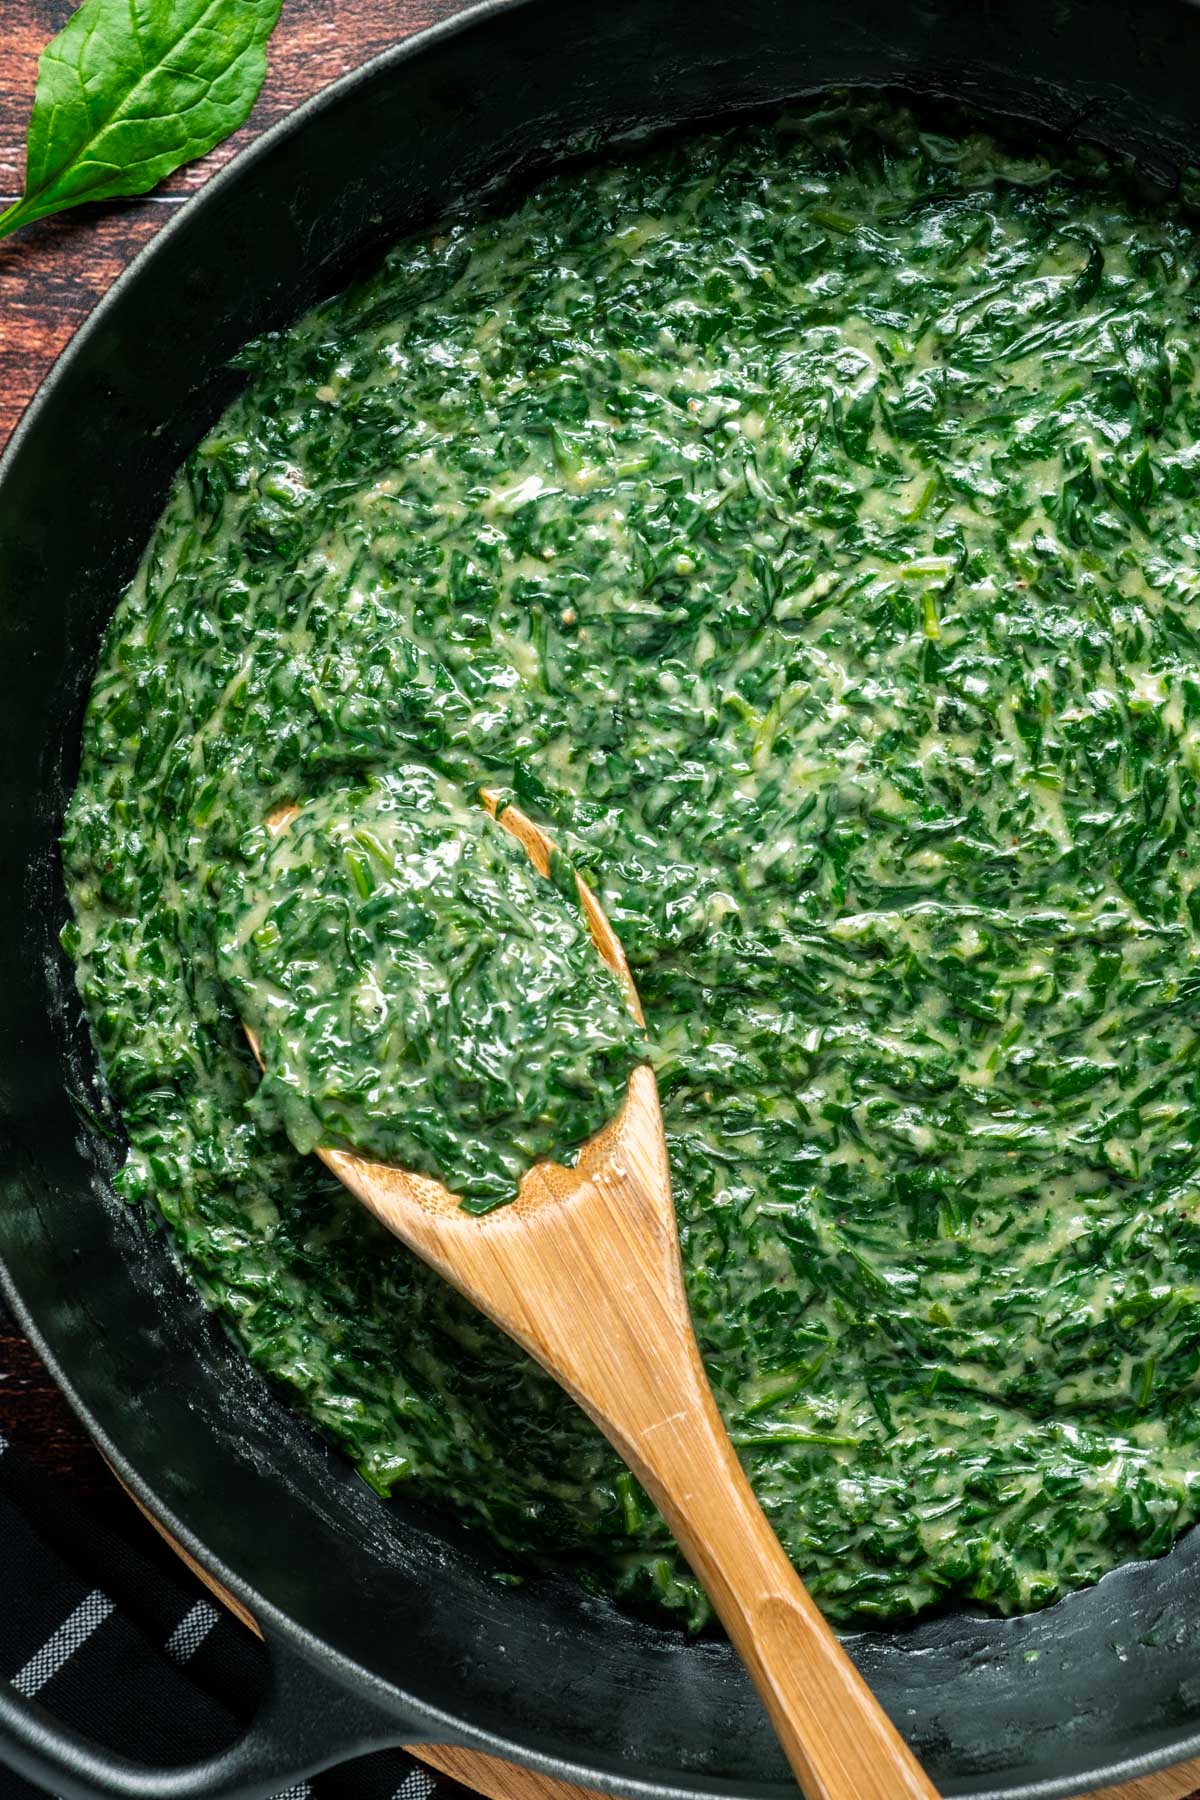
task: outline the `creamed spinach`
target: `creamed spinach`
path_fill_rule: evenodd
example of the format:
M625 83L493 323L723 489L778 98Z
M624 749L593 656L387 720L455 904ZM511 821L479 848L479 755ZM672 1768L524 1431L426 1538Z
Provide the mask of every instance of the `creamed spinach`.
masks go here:
M483 1523L513 1569L530 1553L566 1559L593 1586L697 1624L706 1607L643 1492L569 1400L294 1148L243 1041L230 920L305 879L304 859L263 870L262 820L285 803L374 831L355 809L413 782L472 806L481 783L507 789L595 885L635 967L663 1098L691 1303L718 1399L770 1520L832 1617L892 1619L951 1598L1006 1612L1037 1607L1132 1556L1161 1552L1200 1509L1200 385L1200 246L1185 202L1148 198L1094 153L996 141L972 127L852 99L564 172L504 216L456 219L393 250L376 276L245 352L249 389L191 455L108 636L87 715L83 769L64 834L80 988L130 1147L122 1191L164 1215L205 1297L382 1494L403 1488ZM364 953L330 960L329 1005L349 1005L374 952L369 919ZM364 1037L362 1075L387 1074L386 1034ZM454 1077L453 1054L433 1070L430 1103Z
M537 875L524 849L478 803L470 804L423 765L396 765L363 786L330 785L286 822L265 822L243 839L238 858L218 875L217 965L244 1022L255 1034L265 1073L253 1100L303 1154L321 1145L361 1150L402 1169L440 1178L471 1212L486 1212L515 1198L522 1173L539 1157L563 1158L620 1111L631 1072L647 1047L616 978L593 947L570 869L561 885Z

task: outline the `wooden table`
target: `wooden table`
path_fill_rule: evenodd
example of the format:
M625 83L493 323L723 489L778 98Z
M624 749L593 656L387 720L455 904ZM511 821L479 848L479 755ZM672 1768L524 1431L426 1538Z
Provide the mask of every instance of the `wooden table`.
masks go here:
M410 32L460 10L455 0L284 0L282 20L271 42L267 80L248 125L204 159L176 173L158 192L141 200L80 208L0 241L0 448L59 352L111 282L178 206L244 143L336 77ZM129 1503L61 1398L33 1351L0 1304L0 1434L71 1486L97 1518L127 1515ZM0 211L21 193L24 137L40 49L72 12L71 0L3 0L3 30L0 34ZM554 1785L447 1751L443 1760L454 1774L505 1800L552 1800ZM1120 1789L1121 1800L1200 1800L1200 1764L1183 1771ZM558 1789L559 1800L573 1791Z

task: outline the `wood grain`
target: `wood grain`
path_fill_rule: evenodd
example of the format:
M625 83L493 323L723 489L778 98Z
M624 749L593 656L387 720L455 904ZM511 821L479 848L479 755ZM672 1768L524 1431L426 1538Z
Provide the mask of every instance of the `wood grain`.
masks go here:
M155 234L176 207L247 142L329 82L419 28L462 9L454 0L286 0L269 48L267 81L247 125L207 156L175 173L155 194L139 200L80 207L0 241L0 449L53 360L119 272ZM0 34L0 211L20 194L23 180L24 136L33 94L38 52L74 9L66 0L3 0L3 30Z
M422 1748L414 1754L493 1800L596 1800L590 1791L570 1784L556 1782L489 1757L445 1747ZM1194 1791L1200 1783L1200 1762L1195 1762L1145 1780L1085 1796L1081 1800L1196 1800Z
M568 1783L560 1783L493 1758L442 1746L432 1749L422 1746L414 1754L493 1800L597 1800L591 1791ZM1195 1790L1200 1781L1200 1760L1134 1783L1094 1792L1080 1800L1196 1800Z
M568 1783L559 1783L492 1758L447 1747L421 1748L414 1754L493 1800L597 1800L590 1791ZM1200 1761L1134 1783L1093 1793L1081 1800L1196 1800L1194 1791L1200 1782Z
M109 1494L108 1476L100 1457L66 1405L45 1368L0 1302L0 1434L21 1447L23 1452L44 1468L68 1481L75 1492L89 1501Z
M1200 1759L1128 1784L1096 1791L1086 1800L1197 1800L1197 1791L1200 1787Z
M268 79L248 125L209 156L177 173L158 193L139 201L81 208L0 242L0 448L60 350L108 286L179 205L243 144L333 78L428 22L458 11L456 0L285 0L282 20L270 47ZM83 1433L32 1350L0 1305L0 1432L67 1483L98 1513L124 1502L95 1449ZM72 12L71 0L4 0L4 29L0 36L0 209L21 193L23 143L39 50ZM422 1747L425 1759L495 1800L582 1800L583 1792L468 1752ZM1104 1794L1104 1800L1200 1800L1200 1764Z

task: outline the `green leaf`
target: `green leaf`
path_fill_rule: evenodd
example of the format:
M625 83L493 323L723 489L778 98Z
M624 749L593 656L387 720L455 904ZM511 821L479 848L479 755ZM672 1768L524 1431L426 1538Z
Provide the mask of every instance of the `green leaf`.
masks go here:
M0 216L0 236L42 217L81 203L146 192L179 166L207 152L244 122L261 88L266 68L265 45L278 16L281 0L86 0L42 53L28 135L24 197Z

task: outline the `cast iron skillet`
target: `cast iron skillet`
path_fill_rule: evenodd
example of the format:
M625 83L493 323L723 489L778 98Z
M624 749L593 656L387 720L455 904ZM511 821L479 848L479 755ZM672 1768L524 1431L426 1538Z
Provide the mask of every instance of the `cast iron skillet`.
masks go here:
M599 1789L647 1797L767 1796L795 1791L759 1705L727 1645L636 1625L565 1579L540 1575L516 1590L493 1582L487 1549L401 1501L386 1506L263 1384L199 1304L163 1244L111 1198L112 1148L81 1124L67 1091L86 1092L95 1072L55 933L65 915L55 840L76 767L80 712L104 624L142 549L176 467L237 387L227 360L249 335L284 322L339 285L375 246L468 195L628 128L710 118L836 83L889 84L966 99L1129 150L1153 180L1168 182L1200 145L1200 13L1178 0L755 0L509 0L416 38L339 83L253 146L188 204L114 288L59 363L14 438L0 470L0 748L4 795L0 880L8 926L0 950L0 1244L7 1294L74 1406L131 1489L255 1613L271 1643L274 1678L263 1712L241 1741L187 1770L141 1770L63 1729L9 1688L0 1695L0 1757L60 1795L174 1800L263 1795L360 1750L405 1740L460 1742ZM1189 1533L1165 1560L1125 1568L1040 1615L1006 1623L955 1614L850 1640L865 1673L948 1795L1050 1797L1106 1784L1200 1752L1200 1532Z

